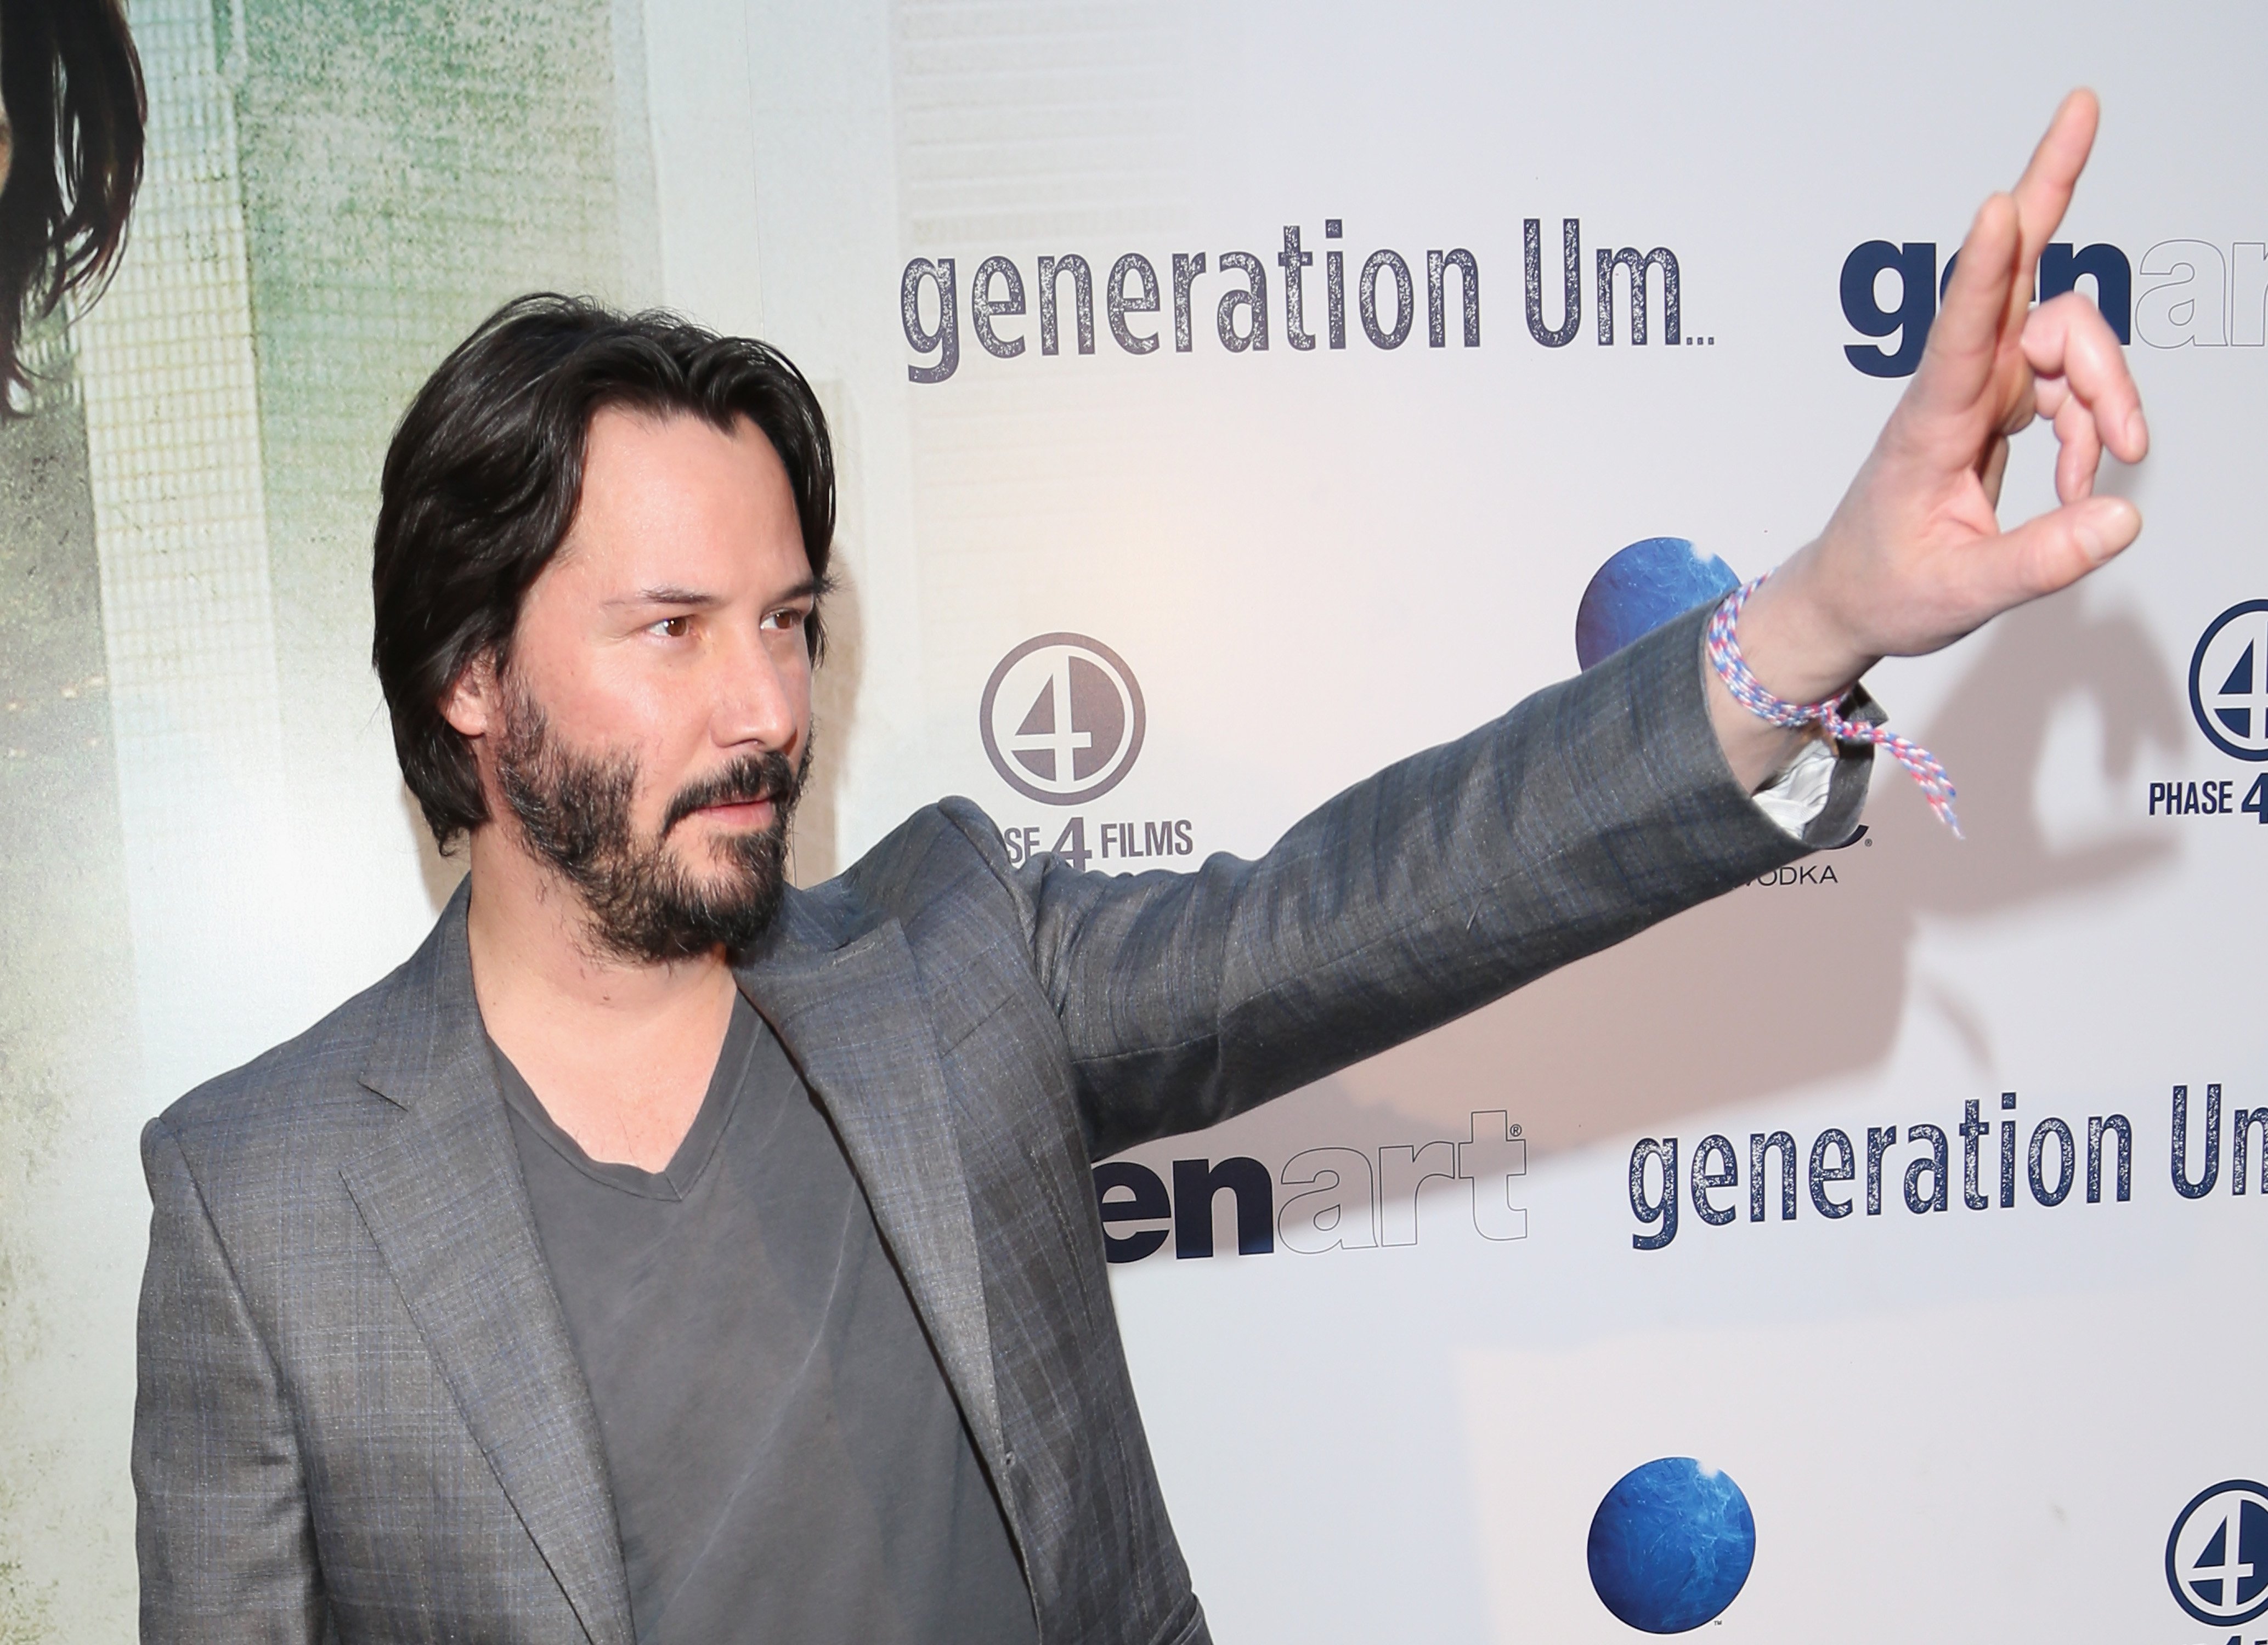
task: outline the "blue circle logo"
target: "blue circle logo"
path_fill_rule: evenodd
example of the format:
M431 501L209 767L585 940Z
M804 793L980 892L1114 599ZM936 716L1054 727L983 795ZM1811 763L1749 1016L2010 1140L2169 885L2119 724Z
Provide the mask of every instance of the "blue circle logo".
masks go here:
M2192 1500L2177 1517L2169 1539L2165 1558L2167 1579L2175 1598L2191 1617L2213 1627L2247 1623L2268 1612L2268 1487L2246 1480L2229 1480L2207 1488Z
M2223 612L2205 631L2194 652L2189 672L2189 694L2194 718L2203 733L2219 750L2245 761L2268 761L2268 599L2241 602Z
M1646 634L1700 605L1717 601L1740 586L1739 579L1719 557L1702 554L1690 540L1660 536L1632 543L1609 558L1594 576L1582 596L1576 618L1576 644L1580 666L1585 671Z
M1624 1475L1606 1494L1592 1520L1587 1544L1588 1569L1594 1589L1604 1605L1624 1624L1653 1634L1681 1633L1704 1626L1722 1613L1741 1591L1754 1563L1756 1526L1747 1498L1731 1477L1689 1458L1668 1458L1649 1462Z

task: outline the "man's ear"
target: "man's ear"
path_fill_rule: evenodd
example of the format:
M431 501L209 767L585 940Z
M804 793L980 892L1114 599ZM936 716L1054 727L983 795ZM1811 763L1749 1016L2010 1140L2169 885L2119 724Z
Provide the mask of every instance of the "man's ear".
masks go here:
M460 736L469 738L483 736L501 724L500 684L493 652L483 651L460 671L454 681L443 694L438 706L443 717Z

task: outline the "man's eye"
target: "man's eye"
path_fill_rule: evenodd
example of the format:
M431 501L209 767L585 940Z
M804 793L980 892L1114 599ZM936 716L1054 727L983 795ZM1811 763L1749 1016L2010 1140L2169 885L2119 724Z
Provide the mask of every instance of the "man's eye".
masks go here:
M764 627L777 630L792 631L803 626L807 613L799 608L783 608L766 616Z
M692 618L688 615L678 615L659 621L651 626L651 631L667 638L677 639L685 637L689 634Z

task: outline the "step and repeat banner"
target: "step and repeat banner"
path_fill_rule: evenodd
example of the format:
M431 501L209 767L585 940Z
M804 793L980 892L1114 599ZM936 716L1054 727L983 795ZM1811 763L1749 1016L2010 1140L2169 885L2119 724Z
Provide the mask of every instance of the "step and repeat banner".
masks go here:
M1117 1302L1159 1463L1199 1588L1223 1641L1603 1641L1707 1627L1725 1640L2063 1637L2189 1645L2268 1638L2268 1412L2257 1388L2268 1215L2268 576L2253 480L2268 427L2268 163L2257 121L2268 17L2241 4L1660 8L557 0L334 10L271 0L136 0L150 104L148 175L115 282L29 336L45 376L0 437L0 806L9 830L0 949L0 1637L130 1638L132 1312L146 1217L133 1135L173 1095L297 1030L408 953L454 883L401 789L368 657L367 533L391 419L446 349L498 300L538 286L669 306L782 344L820 386L842 444L844 569L796 872L821 879L940 793L977 798L1016 856L1138 873L1262 851L1307 809L1387 760L1457 734L1815 532L1912 371L1969 214L2015 176L2064 89L2101 90L2103 136L2040 283L2095 299L2126 347L2156 435L2147 464L2107 475L2149 522L2138 547L2085 585L1870 683L1961 783L1962 841L1886 763L1859 834L1412 1044L1222 1127L1097 1164ZM2051 503L2045 430L2015 443L2003 517Z

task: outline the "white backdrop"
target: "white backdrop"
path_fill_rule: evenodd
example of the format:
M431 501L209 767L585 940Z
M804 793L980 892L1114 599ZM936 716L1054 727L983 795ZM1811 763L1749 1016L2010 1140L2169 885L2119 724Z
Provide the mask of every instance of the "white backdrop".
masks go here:
M2083 589L2014 616L1941 657L1881 669L1895 723L1935 749L1960 783L1967 840L1933 823L1904 779L1879 772L1864 838L1217 1132L1143 1150L1131 1162L1175 1184L1174 1162L1257 1162L1270 1250L1241 1254L1233 1193L1113 1231L1167 1233L1116 1290L1155 1450L1201 1594L1224 1641L1626 1638L1586 1572L1585 1538L1620 1476L1657 1458L1698 1457L1739 1481L1754 1509L1756 1562L1721 1637L2228 1639L2177 1603L2167 1539L2208 1486L2268 1475L2257 1304L2264 1135L2238 1198L2235 1117L2268 1105L2258 962L2268 705L2236 676L2244 621L2219 641L2191 704L2192 653L2224 612L2268 595L2250 503L2268 427L2268 169L2257 136L2257 7L1732 8L620 0L607 48L622 251L610 296L661 302L784 345L818 383L838 426L847 641L825 691L832 765L806 870L849 861L915 804L968 794L1020 841L1117 867L1132 848L1252 853L1316 801L1573 671L1575 606L1598 565L1624 543L1672 534L1747 575L1797 547L1825 518L1901 385L1854 368L1846 349L1896 349L1845 311L1845 261L1871 241L1936 247L2018 169L2069 85L2100 89L2100 147L2061 239L2115 248L2130 271L2131 361L2153 414L2148 464L2108 481L2140 503L2142 542ZM114 1627L128 1504L121 1363L140 1255L131 1126L185 1088L310 1020L422 934L446 874L429 860L394 784L366 682L318 735L334 806L245 845L239 820L271 819L277 685L172 655L153 688L214 713L243 771L207 766L195 799L212 838L188 855L168 820L166 728L114 702L138 994L137 1090L17 1202L40 1326L62 1348L18 1371L53 1510L7 1505L16 1543L100 1573ZM1139 685L1139 753L1105 795L1059 805L1011 787L979 729L987 682L1042 635L1097 641ZM82 367L112 665L129 682L132 554L159 551L128 502L144 367L119 341L166 294L158 218L85 334ZM1859 1209L1822 1216L1800 1170L1795 1216L1749 1219L1750 1137L1852 1138ZM1659 275L1637 345L1625 297L1599 341L1596 252L1673 254L1677 341ZM1532 332L1522 224L1536 219L1543 288L1536 327L1560 326L1563 224L1580 224L1581 307L1572 338L1547 347ZM1359 271L1391 250L1412 279L1406 339L1382 349L1365 333ZM1632 1208L1633 1153L1675 1138L1679 1221L1661 1246ZM1999 1136L1981 1140L1984 1209L1964 1204L1965 1105L2019 1127L2013 1206L1999 1204ZM2058 1117L2078 1150L2079 1184L2049 1207L2029 1182L2023 1145ZM2124 1116L2132 1197L2088 1202L2089 1119ZM2176 1192L2172 1091L2192 1097L2191 1183L2204 1172L2205 1091L2221 1093L2215 1186ZM1085 260L1093 351L1081 353L1073 275L1061 277L1057 349L1043 353L1041 259ZM1007 259L1026 290L983 347L971 288L987 259ZM1160 307L1113 331L1108 276L1128 253L1155 271ZM1468 346L1460 268L1428 341L1428 252L1478 270L1478 342ZM256 522L187 539L243 555L264 622L269 542ZM1907 1167L1948 1137L1948 1209L1909 1209ZM2047 502L2043 433L2019 443L2004 513ZM1689 1181L1712 1135L1730 1143L1736 1180L1700 1215ZM1280 261L1288 224L1313 261L1297 349ZM330 915L319 934L260 914L290 907L312 875ZM939 376L938 273L951 260L957 364ZM195 934L234 933L226 973L179 964ZM1249 253L1266 283L1267 347L1227 253ZM1866 1208L1867 1131L1891 1127L1878 1215ZM994 743L1013 742L1042 672L1015 675ZM1176 347L1174 257L1208 256ZM1344 348L1329 343L1328 255L1345 253ZM1091 698L1051 699L1058 722L1108 738ZM225 872L198 877L214 840L238 843Z
M860 700L909 703L906 719L856 726L846 849L934 791L968 792L1043 849L1071 824L1188 820L1197 850L1255 851L1335 788L1572 671L1574 606L1594 569L1625 542L1674 532L1751 574L1819 527L1899 388L1851 364L1842 265L1864 241L1935 242L1940 266L1985 191L2011 182L2061 91L2093 83L2108 109L2100 151L2061 239L2123 250L2158 452L2121 487L2150 520L2141 547L2093 584L1933 661L1881 670L1879 694L1955 770L1970 840L1951 841L1886 767L1859 845L1820 861L1834 876L1749 889L1427 1039L1235 1124L1138 1155L1167 1185L1174 1160L1257 1159L1274 1180L1275 1250L1238 1256L1232 1195L1219 1196L1213 1258L1157 1253L1118 1270L1118 1300L1175 1517L1222 1638L1626 1638L1590 1588L1584 1538L1607 1488L1649 1458L1697 1455L1738 1480L1756 1517L1756 1562L1723 1636L2224 1638L2178 1608L2164 1566L2174 1516L2206 1486L2268 1469L2268 1425L2251 1393L2258 1212L2228 1179L2192 1201L2169 1174L2171 1087L2268 1106L2251 947L2268 838L2251 814L2150 816L2151 782L2230 781L2240 802L2260 768L2210 745L2186 702L2190 653L2223 609L2267 594L2244 496L2268 382L2259 288L2160 290L2171 240L2209 242L2234 276L2268 236L2249 79L2267 40L2257 12L2058 7L1574 11L1244 6L1131 11L924 6L895 16L892 101L842 121L830 88L773 103L756 129L762 321L854 405L872 514L850 547L863 610L919 643L867 649ZM981 745L976 709L993 667L1027 639L1064 630L1101 641L1138 677L1147 722L1137 765L1091 804L1038 804L1003 782ZM1896 1126L1881 1214L1841 1218L1748 1219L1750 1135L1847 1131ZM1639 1252L1627 1174L1638 1140L1715 1135L1738 1150L1730 1225L1684 1212L1674 1243ZM2051 1115L2073 1128L2082 1180L2058 1205L1998 1203L1998 1135L1982 1142L1982 1212L1961 1198L1963 1104L1996 1126L2014 1091L2020 1149ZM1596 342L1595 247L1675 252L1684 342ZM1454 1174L1410 1186L1501 1112L1524 1130L1526 1238L1485 1238ZM959 367L915 384L899 286L913 259L954 260ZM1398 349L1371 345L1353 309L1359 261L1388 246L1412 268L1419 321ZM1586 313L1563 348L1529 334L1521 233L1540 219L1546 329L1558 325L1561 223L1580 219ZM1325 251L1347 250L1347 347L1288 346L1284 225L1301 229L1307 329L1324 335ZM1270 347L1230 352L1213 324L1226 251L1256 253L1269 283ZM1444 348L1426 347L1425 253L1459 248L1480 267L1481 345L1463 348L1452 274ZM1366 1156L1381 1193L1326 1236L1294 1229L1327 1148ZM1113 339L1101 286L1123 253L1157 268L1164 313L1126 320L1164 343L1138 356ZM1093 271L1094 351L1079 354L1073 282L1061 284L1057 353L1042 353L1037 259L1079 255ZM2132 1199L2086 1202L2087 1120L2122 1113L2133 1127ZM968 305L980 263L1013 261L1028 312L996 322L1015 358L981 348ZM1949 1209L1916 1215L1902 1195L1914 1125L1949 1136ZM1174 348L1171 260L1204 251L1187 354ZM765 19L776 64L854 27ZM2020 446L2008 511L2046 503L2047 446ZM795 180L814 141L870 168L809 194ZM936 332L935 279L918 277L917 336ZM913 545L877 540L902 497Z

